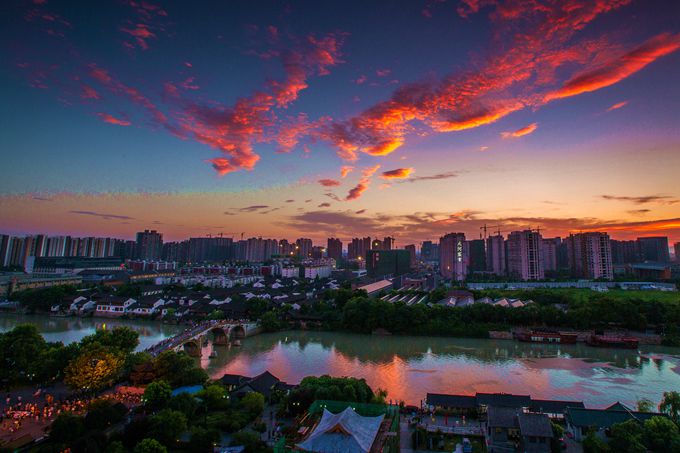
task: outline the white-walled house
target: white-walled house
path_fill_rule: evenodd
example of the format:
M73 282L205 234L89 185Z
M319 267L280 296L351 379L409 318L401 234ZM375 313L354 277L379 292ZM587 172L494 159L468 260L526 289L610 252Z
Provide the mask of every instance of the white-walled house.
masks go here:
M95 315L100 316L118 317L123 315L128 307L136 302L136 300L132 298L119 297L108 295L97 301Z

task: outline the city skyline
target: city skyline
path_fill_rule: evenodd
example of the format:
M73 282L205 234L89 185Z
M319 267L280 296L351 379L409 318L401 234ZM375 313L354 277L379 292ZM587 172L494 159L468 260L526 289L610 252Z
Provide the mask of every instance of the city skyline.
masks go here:
M602 231L617 239L667 235L671 244L680 241L680 189L677 183L680 140L680 51L680 5L671 1L616 0L544 2L541 9L519 1L416 2L396 8L388 3L331 2L320 12L298 3L232 4L191 7L181 2L117 2L96 4L37 0L11 3L2 17L3 91L0 183L0 233L119 237L129 239L144 228L161 230L167 242L222 233L229 237L308 238L322 244L329 238L394 237L402 247L461 231L474 240L484 225L504 233L540 227L544 237Z

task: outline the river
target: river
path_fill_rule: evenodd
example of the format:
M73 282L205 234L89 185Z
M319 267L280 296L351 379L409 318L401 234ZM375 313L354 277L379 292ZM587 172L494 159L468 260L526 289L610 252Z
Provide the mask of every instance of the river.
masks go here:
M288 383L298 383L305 375L323 375L364 377L372 388L382 388L388 390L388 398L418 405L428 392L470 394L477 392L503 392L530 395L535 398L577 400L584 401L588 407L603 407L618 401L631 405L641 398L647 398L658 404L664 391L680 390L680 349L657 346L643 346L637 351L588 347L584 344L570 345L533 344L502 340L427 337L375 336L333 332L290 332L262 334L244 339L241 347L214 346L218 357L209 358L213 345L205 347L200 362L214 379L226 373L254 376L267 370ZM98 328L126 325L140 332L140 350L183 329L153 322L30 316L0 315L0 331L9 330L20 321L34 323L49 341L76 341Z

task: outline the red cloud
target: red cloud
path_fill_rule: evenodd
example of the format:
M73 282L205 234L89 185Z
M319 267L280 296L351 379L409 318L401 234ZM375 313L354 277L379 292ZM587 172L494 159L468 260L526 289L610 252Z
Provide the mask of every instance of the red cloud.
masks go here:
M538 127L537 123L532 123L532 124L511 132L502 132L501 134L503 138L515 138L524 136L533 133Z
M623 101L615 104L608 108L607 111L608 112L618 109L619 109L627 105L628 103L628 101Z
M334 145L340 158L353 161L362 153L378 156L390 154L403 145L408 133L449 132L462 131L493 123L512 113L528 107L536 108L550 100L601 88L621 80L658 58L677 49L680 45L678 35L662 34L619 59L612 59L613 54L621 53L621 45L613 43L606 37L577 39L576 35L601 15L628 4L631 0L573 0L569 2L537 2L533 0L510 0L501 4L491 0L466 0L459 11L464 16L475 13L488 6L493 24L495 47L503 50L493 53L485 59L477 58L474 70L445 77L439 80L429 80L405 85L396 90L388 100L378 103L352 118L325 126L315 136ZM593 68L566 83L561 90L553 90L559 75L575 71L579 68Z
M319 183L320 184L325 187L332 187L341 185L340 181L339 181L332 179L322 179L318 181Z
M371 167L367 167L362 170L362 177L356 186L349 190L348 194L345 199L348 201L354 200L360 198L363 193L367 190L370 184L370 178L381 166L377 164Z
M411 173L413 172L413 168L399 168L397 169L383 172L380 177L383 179L404 179L408 178Z
M594 91L614 84L628 77L659 58L680 49L680 34L662 33L649 40L637 48L616 59L611 60L597 68L583 73L566 82L559 90L549 93L545 98L546 102L553 100L577 95L582 93Z
M130 126L132 122L125 120L116 118L109 114L101 112L97 114L103 121L108 123L123 126Z
M102 98L101 97L97 91L93 88L87 85L83 84L81 88L81 98L86 99L100 100Z

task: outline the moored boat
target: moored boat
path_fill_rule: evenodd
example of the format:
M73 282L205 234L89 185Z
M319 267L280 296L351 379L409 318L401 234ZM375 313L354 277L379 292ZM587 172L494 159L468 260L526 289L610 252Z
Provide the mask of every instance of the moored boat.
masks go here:
M533 330L531 331L519 332L515 335L518 340L525 342L545 343L576 344L578 336L576 333L552 331Z
M622 348L629 349L638 349L639 341L637 338L633 337L614 335L605 335L593 334L587 339L587 344L591 346L602 347Z

